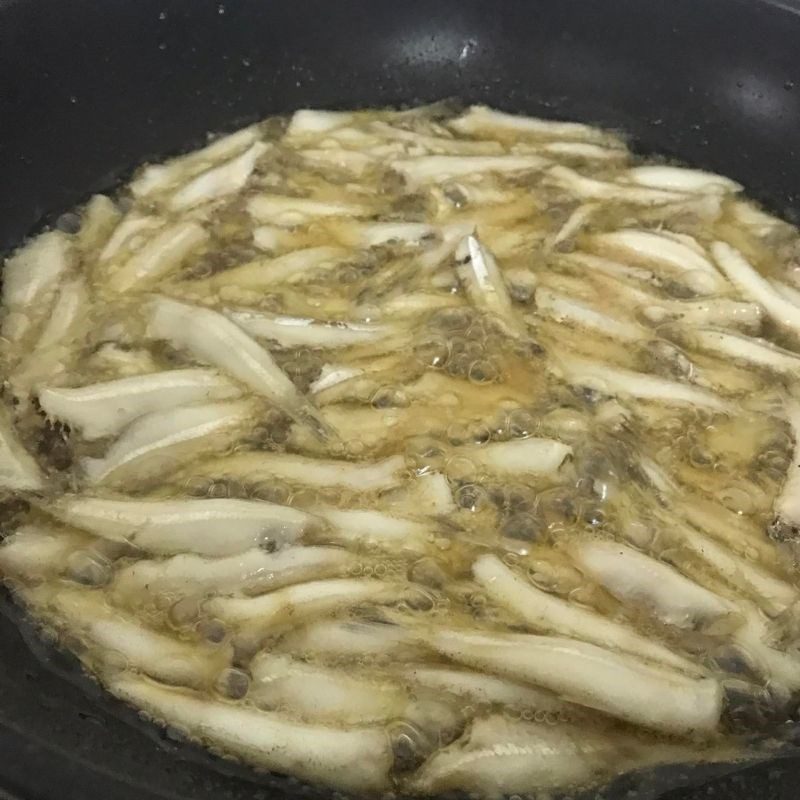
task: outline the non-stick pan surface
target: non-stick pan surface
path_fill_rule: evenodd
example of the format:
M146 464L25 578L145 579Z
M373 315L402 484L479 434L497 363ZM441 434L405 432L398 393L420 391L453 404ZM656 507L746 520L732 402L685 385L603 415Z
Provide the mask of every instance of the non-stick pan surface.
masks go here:
M138 161L196 146L207 131L222 131L267 115L303 106L342 107L412 104L450 97L546 116L583 120L624 130L639 150L673 157L736 177L773 212L800 222L800 2L796 0L400 0L69 0L0 0L0 253L94 191L109 189ZM24 800L246 800L331 796L286 779L270 778L215 759L139 722L135 713L104 696L67 657L40 643L4 595L0 620L0 797ZM795 800L800 794L800 759L783 758L707 782L714 772L673 769L623 780L608 796L640 798L662 795L677 800Z

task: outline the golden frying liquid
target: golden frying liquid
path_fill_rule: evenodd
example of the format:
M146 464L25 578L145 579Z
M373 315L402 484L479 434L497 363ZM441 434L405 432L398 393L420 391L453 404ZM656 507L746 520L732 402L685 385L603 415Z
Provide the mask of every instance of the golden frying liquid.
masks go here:
M791 420L799 327L724 266L720 242L734 247L790 309L799 249L797 231L748 204L731 181L635 159L618 137L596 129L436 106L405 112L299 113L290 120L272 118L194 153L143 170L112 200L98 197L8 259L3 354L10 466L3 483L8 501L0 570L18 596L110 690L212 747L266 768L354 791L518 793L586 787L647 764L741 758L745 740L789 718L798 687L796 541L781 499L795 444ZM441 632L519 638L520 650L578 642L547 675L520 665L443 650ZM666 687L651 704L631 686L630 707L610 697L633 678L594 673L585 643ZM680 694L701 685L719 692L710 724L696 728L666 721ZM155 329L154 310L164 297L181 302L190 316L213 310L194 338L186 322ZM176 394L156 385L146 397L137 380L198 370L210 388ZM297 509L300 521L246 523L270 504ZM619 561L609 551L591 568L592 544L618 544L635 561ZM194 500L153 521L151 503ZM96 399L59 393L80 386L101 392ZM220 512L215 524L196 510L205 500ZM514 456L514 445L540 441L543 449ZM184 414L213 403L201 425ZM482 580L479 565L495 564L496 577ZM84 518L63 510L85 501ZM95 500L121 503L98 512Z

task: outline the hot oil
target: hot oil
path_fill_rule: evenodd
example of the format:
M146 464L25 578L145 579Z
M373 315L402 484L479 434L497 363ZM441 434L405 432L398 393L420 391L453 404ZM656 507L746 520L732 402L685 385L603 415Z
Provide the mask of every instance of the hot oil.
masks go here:
M442 723L438 707L401 666L408 660L459 669L427 644L437 630L564 635L552 620L535 626L490 597L472 576L475 559L493 553L528 584L587 613L618 623L690 659L724 684L732 678L720 655L740 623L735 615L715 626L680 629L655 620L647 608L633 608L579 570L573 552L584 542L626 542L731 601L740 598L736 582L703 559L667 522L700 525L701 511L737 524L703 531L721 546L796 587L796 578L764 536L791 457L793 440L769 393L794 393L794 381L691 351L674 325L648 326L641 313L642 294L656 306L696 298L679 273L654 262L613 257L630 271L604 276L568 259L569 253L593 253L594 234L634 227L691 235L704 248L720 237L738 247L765 276L783 277L790 242L766 243L734 222L733 198L722 197L720 218L708 221L705 207L656 208L572 197L541 170L452 176L412 188L390 166L425 151L414 133L456 143L494 142L497 153L538 152L548 136L492 130L471 137L421 113L367 112L330 133L275 139L242 189L183 213L169 208L171 187L151 198L126 197L119 212L152 217L161 226L185 217L200 220L210 238L187 262L154 285L119 297L107 285L126 252L105 263L99 254L115 227L90 242L73 269L86 276L90 298L81 337L65 349L62 367L46 377L48 386L76 386L202 364L181 350L147 337L147 301L156 292L226 312L239 308L346 325L355 322L395 326L389 339L329 349L262 342L298 389L311 397L338 436L327 439L267 403L228 450L178 461L155 485L133 482L113 490L86 486L81 459L102 456L115 437L93 441L41 412L32 394L6 397L21 441L47 471L47 486L14 519L47 528L55 538L76 532L48 515L47 504L66 491L162 500L186 498L277 503L317 514L327 510L376 512L410 524L403 538L382 538L380 520L363 538L343 536L324 521L310 528L298 544L349 550L352 561L315 579L367 579L403 588L398 597L360 601L316 615L290 604L268 629L221 619L214 610L214 591L198 591L191 578L164 593L114 591L116 575L140 562L164 559L130 544L84 535L63 563L7 577L20 594L104 682L131 671L181 685L181 668L164 672L100 642L88 618L82 625L58 609L56 594L80 589L102 608L103 622L136 625L207 654L218 665L188 683L202 697L253 707L250 665L262 647L368 681L397 683L431 713L403 710L380 722L392 739L396 756L389 783L402 792L425 759L493 711L515 722L582 727L624 747L632 740L655 760L677 743L569 703L557 713L528 704L478 702L445 692L438 699L449 711ZM213 466L224 456L259 452L361 463L402 456L402 486L365 491L277 476L242 474ZM497 259L506 278L516 328L467 297L450 251L429 265L448 225L467 224ZM615 394L601 381L571 380L561 361L574 357L719 393L732 409L723 413ZM486 467L479 454L487 447L536 437L551 437L572 447L563 465L544 474L511 473ZM266 287L238 284L233 271L244 264L264 264L297 250L321 247L349 248L351 257ZM629 342L537 310L537 285L586 304L602 315L639 326L642 338ZM254 222L247 203L262 195L365 206L358 219L331 214ZM361 247L353 244L373 224L431 223L434 235ZM628 160L565 159L569 166L594 180L626 183ZM240 596L258 598L294 585L294 578L264 570L248 577L243 565ZM403 487L424 476L440 476L450 503L431 513ZM9 376L33 346L46 314L31 308L32 330L2 353ZM784 647L793 646L791 614L760 603L751 586L744 593L761 623L775 616ZM433 298L434 307L405 317L386 312L401 300L418 294ZM313 387L328 368L360 371L314 396ZM588 204L585 222L552 246L571 214ZM703 747L728 752L735 740L723 726ZM340 624L373 634L351 638L313 627ZM378 123L393 122L413 137L383 139ZM760 689L770 681L750 663L747 681ZM599 756L597 775L616 772L613 748L608 761ZM790 347L791 336L764 327L770 340ZM125 246L135 251L151 234L144 230ZM292 703L280 701L273 709L292 720ZM389 638L401 632L408 638L390 652ZM263 540L261 551L279 554L280 545ZM597 142L616 148L616 138L604 133ZM334 715L325 724L346 728Z

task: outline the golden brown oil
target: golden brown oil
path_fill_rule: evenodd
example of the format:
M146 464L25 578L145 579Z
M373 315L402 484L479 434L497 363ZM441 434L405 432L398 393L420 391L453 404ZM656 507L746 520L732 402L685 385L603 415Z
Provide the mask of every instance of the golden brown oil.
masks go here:
M754 614L773 637L763 645L798 666L795 605L769 603L752 582L692 545L692 528L790 592L798 590L791 534L777 545L767 536L795 445L781 406L796 390L796 377L686 346L686 304L718 300L753 304L731 284L709 297L694 292L681 272L640 256L608 256L597 235L631 228L681 236L703 254L718 239L735 245L766 277L787 279L797 254L798 231L774 220L766 232L741 223L737 193L711 193L712 214L693 197L657 204L581 197L550 177L556 161L594 180L627 187L635 160L615 136L594 131L592 141L613 153L610 157L553 156L547 149L560 134L497 128L466 135L440 110L362 112L326 131L287 135L286 120L266 120L253 136L267 145L242 185L184 210L170 204L176 190L220 163L173 162L174 177L145 195L122 188L111 205L79 210L66 275L85 279L87 300L61 342L37 350L59 286L28 308L5 309L30 323L24 336L3 341L4 397L20 441L45 473L42 491L6 492L9 502L23 500L6 532L29 523L64 545L57 559L24 567L0 554L4 575L43 624L54 627L104 683L130 671L171 683L164 673L115 650L92 620L122 618L197 651L209 668L165 671L206 698L254 709L259 703L249 669L257 651L277 652L360 679L365 687L398 685L418 704L375 715L392 741L394 760L383 788L421 790L413 781L428 757L468 733L472 722L498 710L513 722L582 728L624 748L633 736L642 763L690 758L676 743L566 701L558 713L521 702L495 703L427 691L412 678L406 660L443 667L449 662L426 643L435 629L564 634L552 622L536 627L489 597L472 575L475 559L491 552L533 587L613 621L683 656L726 689L728 717L711 736L695 738L700 758L731 757L742 729L755 734L786 716L795 685L782 686L732 635L742 623L736 615L715 627L670 627L583 574L572 554L585 541L623 541ZM268 338L258 341L337 434L326 440L261 397L231 445L211 453L186 451L158 474L141 474L117 486L89 485L83 465L106 454L117 436L89 441L78 428L44 414L36 398L44 388L78 387L140 375L208 366L190 353L147 335L149 302L156 293L226 313L239 309L340 324L388 325L392 334L350 346L290 345ZM323 516L327 509L373 511L408 523L406 534L387 536L378 522L362 535L320 521L297 544L347 549L352 557L339 568L288 574L246 573L222 592L194 582L191 571L167 592L118 591L118 575L141 560L164 562L170 556L76 530L55 519L48 506L66 493L147 501L189 498L277 503ZM402 589L387 599L357 600L316 614L292 607L265 629L221 619L211 611L216 594L256 598L317 577L379 580ZM237 455L260 452L364 463L401 456L398 484L378 491L239 469ZM415 184L403 180L395 163L478 142L494 145L499 155L539 154L548 160L542 167L437 177ZM464 225L497 260L517 330L469 296L445 237L451 226ZM113 277L161 231L178 221L195 220L206 237L178 266L123 293L112 290ZM725 411L654 395L646 399L572 375L563 364L576 358L710 393ZM571 447L564 464L541 473L488 468L479 453L499 444L533 437L552 439ZM394 650L322 647L324 625L351 624L364 631L406 631L407 639ZM536 294L542 288L631 327L631 339L542 309ZM263 283L257 276L294 252L325 247L344 253ZM251 212L254 199L313 200L318 209L268 221ZM352 725L280 699L265 706L271 715L336 727ZM407 241L363 239L379 224L430 224L431 233ZM743 333L792 349L794 337L760 316ZM88 599L85 620L60 612L56 597L76 591ZM594 778L616 773L618 752L612 747L594 763ZM109 258L102 255L120 226L145 219ZM189 733L258 763L258 757L185 725ZM428 476L436 478L440 503L431 504L415 487ZM316 382L335 369L352 375L315 393ZM357 217L318 210L328 203L360 207ZM576 254L610 259L611 272L575 259ZM743 681L748 701L730 699ZM719 524L700 525L701 511Z

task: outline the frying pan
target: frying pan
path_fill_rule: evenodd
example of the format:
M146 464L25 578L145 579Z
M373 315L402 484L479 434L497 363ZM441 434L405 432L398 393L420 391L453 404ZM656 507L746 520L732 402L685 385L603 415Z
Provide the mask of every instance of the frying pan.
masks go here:
M493 0L291 0L0 0L0 253L95 191L110 189L138 162L197 146L208 131L225 131L269 114L298 108L409 105L451 97L549 117L581 120L624 130L637 151L661 154L735 177L772 211L797 224L800 213L800 0ZM284 778L261 775L205 753L139 721L135 713L107 697L81 673L74 660L42 642L5 595L0 616L0 798L4 800L260 800L331 797L331 793ZM800 759L787 754L744 770L675 768L623 779L608 791L608 797L739 800L787 800L798 797ZM800 737L789 725L783 734Z

